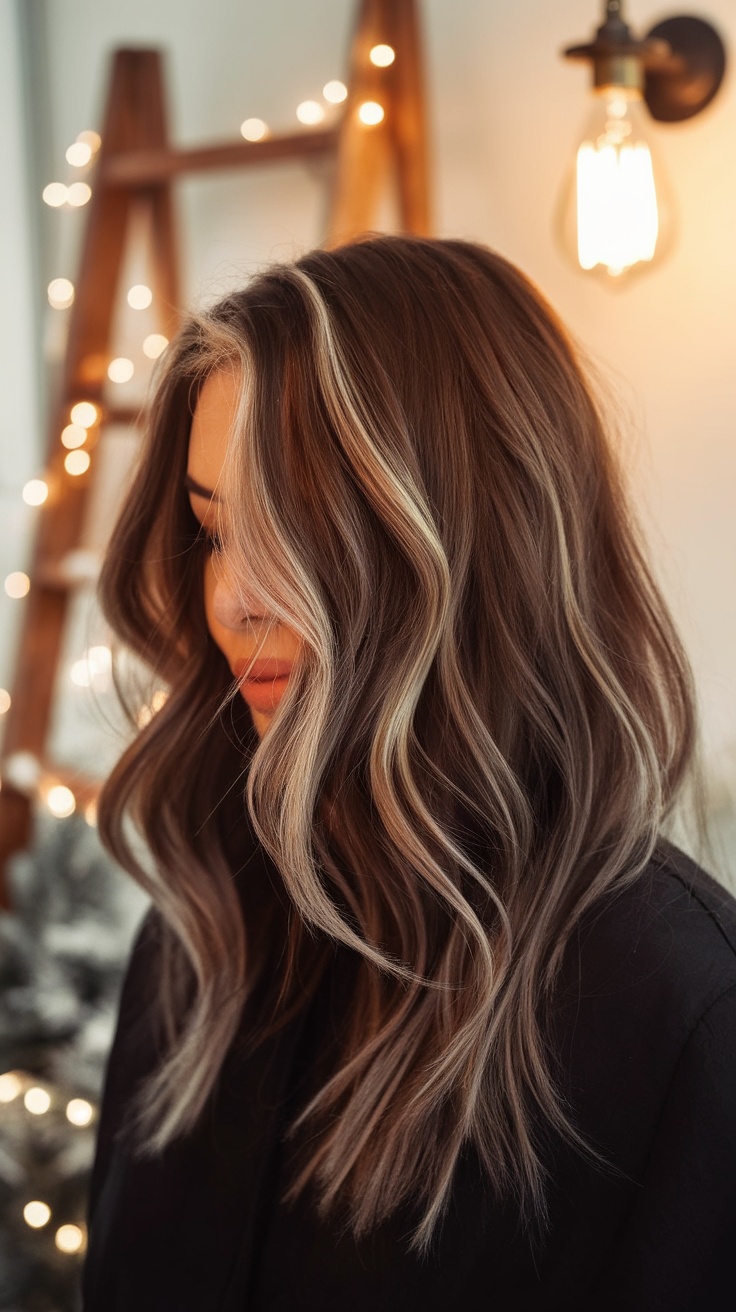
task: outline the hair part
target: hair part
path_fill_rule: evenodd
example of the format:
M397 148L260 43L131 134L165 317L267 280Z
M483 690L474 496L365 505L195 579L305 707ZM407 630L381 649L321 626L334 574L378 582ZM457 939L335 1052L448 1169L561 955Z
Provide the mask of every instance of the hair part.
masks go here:
M380 236L273 268L185 325L166 353L150 414L146 450L111 542L100 589L113 629L172 689L166 705L124 755L102 793L101 832L112 853L151 895L164 921L161 994L167 1056L141 1092L135 1122L143 1151L156 1152L198 1121L248 1000L277 967L278 981L259 1003L257 1033L263 1036L303 1004L308 967L339 943L355 968L351 1004L335 1063L292 1127L301 1149L290 1196L310 1187L325 1215L343 1207L358 1237L406 1204L415 1210L414 1246L427 1247L446 1207L461 1151L475 1152L498 1199L513 1195L529 1228L548 1221L541 1123L605 1169L611 1166L579 1133L559 1091L546 1026L566 946L585 913L641 876L693 761L696 717L688 662L647 562L596 402L564 330L531 284L502 258L468 242ZM196 525L182 488L191 413L204 377L232 368L243 383L222 480L231 570L303 639L303 655L266 736L258 743L204 622ZM280 887L232 882L248 834L255 834L278 871ZM145 839L154 867L143 869L125 832L130 817Z

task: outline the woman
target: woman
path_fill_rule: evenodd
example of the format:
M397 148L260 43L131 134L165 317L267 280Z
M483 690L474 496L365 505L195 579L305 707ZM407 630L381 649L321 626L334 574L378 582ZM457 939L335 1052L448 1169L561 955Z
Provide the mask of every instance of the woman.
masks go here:
M85 1272L86 1312L320 1309L716 1309L733 1305L731 1245L736 1206L736 902L660 835L692 763L695 733L690 673L679 641L642 553L599 412L565 332L528 281L501 258L471 243L381 236L274 268L184 327L169 348L151 409L146 449L111 542L101 586L110 623L168 689L168 700L121 759L102 796L101 829L109 848L154 899L133 951L107 1076L90 1203L90 1246Z

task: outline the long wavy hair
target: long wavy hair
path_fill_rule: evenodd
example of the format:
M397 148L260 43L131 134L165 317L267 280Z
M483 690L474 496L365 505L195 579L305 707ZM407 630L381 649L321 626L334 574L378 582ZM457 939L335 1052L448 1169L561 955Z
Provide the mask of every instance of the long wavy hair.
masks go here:
M111 541L100 586L104 610L118 636L166 683L169 699L123 755L100 799L100 829L111 852L152 897L162 915L160 1003L166 1050L135 1104L141 1151L156 1153L198 1120L248 1004L254 1043L300 1008L337 943L355 968L346 1020L325 1078L298 1116L307 1143L290 1194L310 1187L323 1215L339 1211L360 1237L405 1204L415 1209L414 1246L426 1247L440 1221L462 1151L477 1153L495 1198L514 1198L526 1223L548 1225L546 1169L537 1129L540 1122L606 1166L576 1127L556 1082L545 1020L569 935L588 909L641 876L691 764L696 731L688 662L645 557L597 401L567 334L535 288L503 258L466 241L373 237L272 268L185 325L166 351L150 410L143 456ZM204 379L219 368L234 371L242 386L223 476L228 553L233 574L303 640L302 655L267 733L259 742L205 623L202 593L204 547L183 484L192 411ZM259 841L279 874L252 890L236 877L247 835Z

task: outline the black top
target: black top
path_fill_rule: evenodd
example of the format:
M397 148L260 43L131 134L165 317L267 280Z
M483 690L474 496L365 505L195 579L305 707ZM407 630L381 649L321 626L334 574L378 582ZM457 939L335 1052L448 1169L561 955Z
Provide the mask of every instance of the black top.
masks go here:
M665 844L634 887L606 898L587 915L569 945L562 977L556 1037L568 1097L580 1131L606 1153L623 1174L603 1173L556 1140L550 1150L552 1228L544 1249L535 1253L519 1229L512 1205L495 1206L471 1158L462 1163L438 1246L424 1263L406 1252L412 1218L403 1212L360 1244L319 1221L307 1196L290 1209L280 1202L288 1178L281 1141L301 1080L329 1029L332 981L329 973L308 1010L246 1058L233 1043L214 1094L195 1132L169 1147L161 1159L135 1162L118 1132L135 1083L157 1060L149 1022L155 982L158 916L149 911L133 949L107 1072L89 1207L90 1237L84 1276L85 1312L372 1312L655 1312L731 1312L736 1303L736 900L683 854Z

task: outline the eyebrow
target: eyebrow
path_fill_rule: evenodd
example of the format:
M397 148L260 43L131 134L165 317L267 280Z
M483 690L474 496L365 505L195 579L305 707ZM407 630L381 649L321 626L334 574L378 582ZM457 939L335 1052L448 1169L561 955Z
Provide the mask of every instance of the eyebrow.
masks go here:
M193 494L207 500L217 502L218 498L212 490L205 487L197 482L192 476L187 473L184 479L184 484L187 490Z

